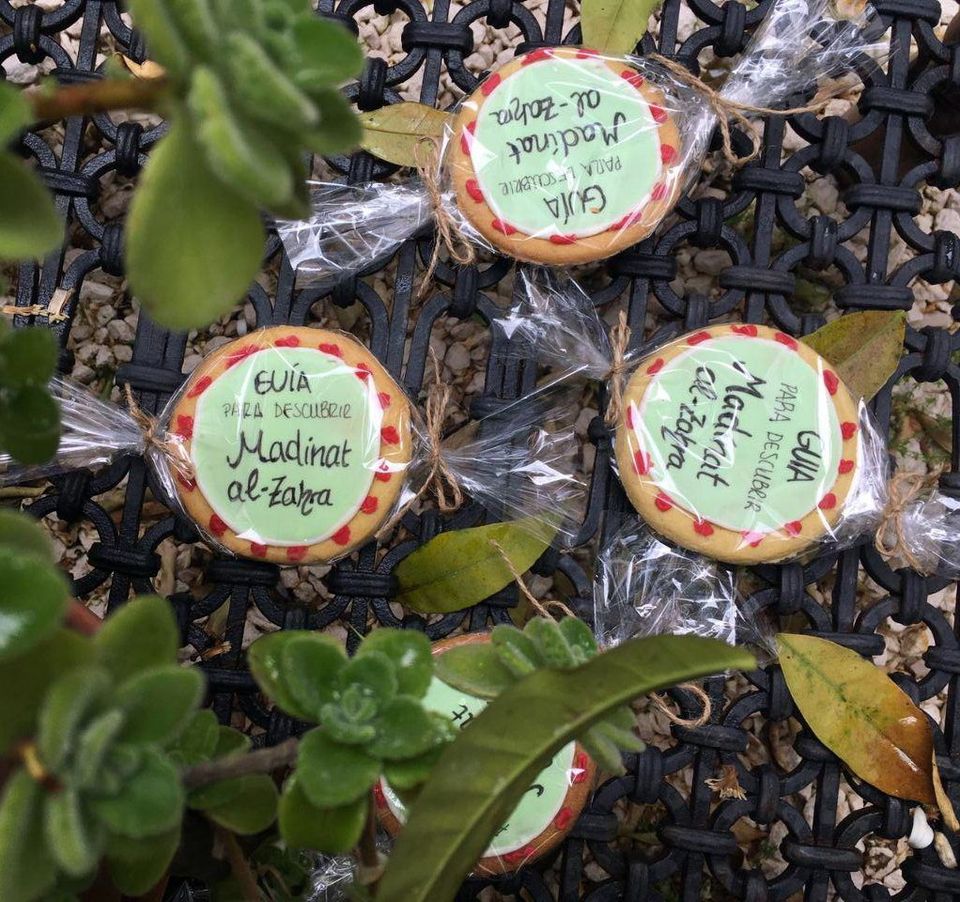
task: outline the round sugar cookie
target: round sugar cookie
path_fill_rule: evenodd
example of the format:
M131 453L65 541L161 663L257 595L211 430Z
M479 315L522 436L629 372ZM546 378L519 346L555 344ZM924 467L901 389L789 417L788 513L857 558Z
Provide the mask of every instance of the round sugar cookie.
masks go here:
M481 874L498 874L513 871L544 855L560 843L575 823L587 801L594 781L596 768L592 760L578 743L571 742L560 751L538 776L506 822L497 833L474 871ZM465 728L488 702L452 688L434 675L424 700L426 709L447 715L460 728ZM406 815L404 804L384 779L375 787L378 815L386 830L393 836L402 828ZM489 633L471 633L435 642L432 653L439 655L454 646L467 643L489 641Z
M616 432L615 455L623 486L636 509L657 531L674 542L717 559L737 563L772 561L795 555L836 525L858 474L861 447L856 403L831 366L812 349L783 332L753 324L724 324L685 335L646 358L630 377L624 392L622 418Z
M260 330L227 344L208 356L189 378L171 412L168 431L181 437L195 473L191 480L175 473L178 495L186 511L208 535L229 550L243 556L285 564L321 562L345 554L371 537L390 514L401 490L412 447L410 408L404 393L369 350L347 334L311 328L283 326Z
M606 258L645 238L673 205L680 188L679 165L681 155L679 134L662 92L627 64L580 47L542 48L520 56L489 76L459 108L447 157L458 205L469 222L494 246L515 259L552 264L573 264Z

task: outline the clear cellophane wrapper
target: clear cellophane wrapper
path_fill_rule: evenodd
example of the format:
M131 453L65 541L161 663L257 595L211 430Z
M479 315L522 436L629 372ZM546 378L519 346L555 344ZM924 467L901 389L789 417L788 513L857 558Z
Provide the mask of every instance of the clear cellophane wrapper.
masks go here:
M557 423L570 422L568 391L562 386L545 387L472 424L465 441L440 441L440 423L429 423L367 348L344 332L285 326L260 330L228 344L207 357L155 417L116 405L57 377L51 387L61 409L62 433L58 452L49 463L34 468L0 456L0 485L53 476L75 468L103 466L123 454L144 454L156 479L152 483L174 510L194 521L207 544L234 554L284 565L337 560L391 527L410 504L425 500L442 484L446 499L478 502L503 519L515 519L534 532L569 538L584 491L573 474L576 445L572 430Z
M852 396L832 367L802 341L770 327L739 323L716 324L678 336L668 343L644 345L624 327L604 322L584 291L570 278L542 268L521 270L523 301L497 323L521 354L532 354L561 372L560 380L592 379L604 385L614 449L613 464L633 505L649 526L667 541L715 559L740 564L780 561L851 544L874 531L882 518L888 495L888 464L885 443L864 400Z
M453 232L476 248L499 251L522 261L564 266L606 258L642 240L654 230L701 171L718 120L718 103L689 83L689 76L653 59L605 56L583 48L565 46L531 50L485 78L478 89L455 108L434 148L424 141L420 177L352 185L318 182L311 184L313 211L307 220L278 222L278 230L291 262L305 281L325 282L376 266L406 240L442 216L441 234ZM851 19L838 16L829 0L777 0L719 88L721 113L737 115L731 103L758 107L757 112L808 96L818 86L821 98L842 89L835 76L874 64L889 49L869 41L866 11Z

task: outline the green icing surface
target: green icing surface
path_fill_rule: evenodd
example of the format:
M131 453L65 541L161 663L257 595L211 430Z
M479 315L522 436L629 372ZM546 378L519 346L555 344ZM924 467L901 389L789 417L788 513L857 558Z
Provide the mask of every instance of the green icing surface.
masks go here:
M191 450L198 486L217 515L242 538L263 544L281 546L314 544L327 538L354 517L367 494L380 448L381 413L373 380L360 380L351 365L314 349L270 347L243 359L214 380L198 399Z
M542 832L552 821L563 805L572 771L575 745L571 742L561 750L541 773L497 834L483 857L503 855L523 847ZM462 729L486 706L487 702L456 690L434 676L424 700L425 708L448 716ZM391 810L401 822L405 820L405 807L393 791L384 783L384 795Z
M757 337L727 335L698 344L671 359L650 381L633 419L636 438L631 441L632 450L643 449L651 456L652 469L649 477L681 507L710 522L736 531L769 532L800 519L814 509L835 482L842 453L842 439L836 410L819 372L807 364L798 353L775 341Z
M530 63L506 77L485 101L479 111L471 157L484 198L497 217L524 233L540 237L558 234L586 237L606 230L645 203L661 171L658 128L641 93L601 61L596 59L555 58Z

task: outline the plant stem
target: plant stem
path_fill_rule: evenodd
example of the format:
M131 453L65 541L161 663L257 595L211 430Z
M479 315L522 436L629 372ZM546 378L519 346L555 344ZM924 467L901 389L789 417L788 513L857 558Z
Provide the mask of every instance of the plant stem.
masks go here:
M35 90L27 94L35 119L39 121L56 120L77 115L93 115L97 113L122 109L155 110L159 102L168 95L169 84L165 78L147 79L133 79L128 80L107 79L58 87L55 91Z
M217 828L217 833L222 843L233 874L239 884L245 902L259 902L261 897L255 876L250 867L245 855L233 833L223 828Z
M72 598L65 619L65 625L69 628L82 635L89 636L96 634L102 626L102 620L81 602Z
M280 768L289 766L295 761L300 740L294 738L290 738L275 746L261 749L244 754L201 763L186 769L182 774L182 782L186 789L198 788L225 779L254 774L270 773Z
M372 789L368 803L365 823L356 852L359 865L357 872L357 880L368 892L371 897L376 897L378 884L383 872L383 861L377 848L376 841L377 828L375 796Z

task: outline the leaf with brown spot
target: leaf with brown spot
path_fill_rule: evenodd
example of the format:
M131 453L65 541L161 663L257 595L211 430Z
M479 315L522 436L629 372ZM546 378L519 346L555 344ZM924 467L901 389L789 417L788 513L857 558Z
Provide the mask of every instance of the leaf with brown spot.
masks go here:
M805 720L819 740L839 757L853 773L886 794L933 804L937 801L932 778L933 735L927 717L884 672L855 652L832 642L814 636L782 633L777 638L779 661L791 694Z
M903 352L903 343L906 325L906 315L904 311L885 312L877 311L864 311L844 315L802 339L805 344L812 348L831 364L854 396L869 400L883 387L896 370Z
M403 166L417 167L421 164L423 151L419 149L422 142L441 139L448 124L452 122L452 115L423 104L412 102L400 102L358 116L364 131L360 146L368 152L386 161Z

